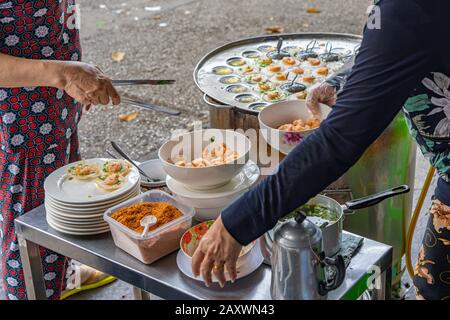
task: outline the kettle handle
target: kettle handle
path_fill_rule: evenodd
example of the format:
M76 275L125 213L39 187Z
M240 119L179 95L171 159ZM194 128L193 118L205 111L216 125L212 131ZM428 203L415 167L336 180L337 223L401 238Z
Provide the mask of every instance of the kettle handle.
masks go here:
M342 284L345 278L345 274L346 272L345 267L345 263L344 259L341 255L337 255L336 258L325 258L325 264L332 267L336 270L336 274L332 282L328 284L322 281L319 283L319 294L323 296L327 296L328 292L336 289Z

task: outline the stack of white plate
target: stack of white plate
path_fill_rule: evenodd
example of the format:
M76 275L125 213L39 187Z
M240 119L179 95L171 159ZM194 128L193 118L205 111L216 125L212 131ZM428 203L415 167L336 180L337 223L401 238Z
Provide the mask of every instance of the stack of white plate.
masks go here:
M75 164L71 164L55 171L47 178L44 184L45 192L45 205L47 216L47 222L51 227L60 232L73 235L91 235L103 233L109 231L109 225L103 220L103 215L106 210L140 194L140 176L138 171L134 168L127 174L125 183L120 189L112 191L106 191L98 188L95 183L95 180L81 180L69 178L67 174L68 168ZM110 159L92 159L83 161L90 165L96 163L101 167L105 161Z

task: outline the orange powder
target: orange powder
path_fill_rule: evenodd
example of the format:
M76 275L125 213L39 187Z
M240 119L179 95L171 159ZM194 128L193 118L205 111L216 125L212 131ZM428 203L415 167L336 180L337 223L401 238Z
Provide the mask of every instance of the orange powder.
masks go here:
M120 209L112 214L111 217L127 227L141 234L145 228L140 225L140 222L145 216L152 215L157 218L157 223L149 228L148 233L184 215L174 206L166 202L145 202Z

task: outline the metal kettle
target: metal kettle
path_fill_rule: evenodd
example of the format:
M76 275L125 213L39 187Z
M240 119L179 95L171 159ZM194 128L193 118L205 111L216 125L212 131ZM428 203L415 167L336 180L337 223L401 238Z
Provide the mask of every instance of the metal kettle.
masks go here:
M271 290L272 299L279 300L323 300L327 298L328 292L337 288L341 285L345 277L345 264L342 256L338 255L333 259L325 257L322 245L322 231L315 225L300 215L294 220L290 220L278 226L274 231L274 235L271 260L272 267ZM334 275L332 279L326 279L325 268L330 268L335 270Z

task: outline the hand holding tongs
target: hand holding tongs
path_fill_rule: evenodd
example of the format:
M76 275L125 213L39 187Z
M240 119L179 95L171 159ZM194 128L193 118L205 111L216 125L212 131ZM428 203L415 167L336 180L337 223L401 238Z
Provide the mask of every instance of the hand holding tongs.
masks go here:
M141 108L149 110L153 110L159 112L165 113L171 115L179 115L180 111L165 107L159 106L144 102L130 99L125 97L121 97L121 102L127 104L135 106ZM144 79L139 80L112 80L112 84L115 86L141 85L169 85L175 83L175 80L160 80Z

